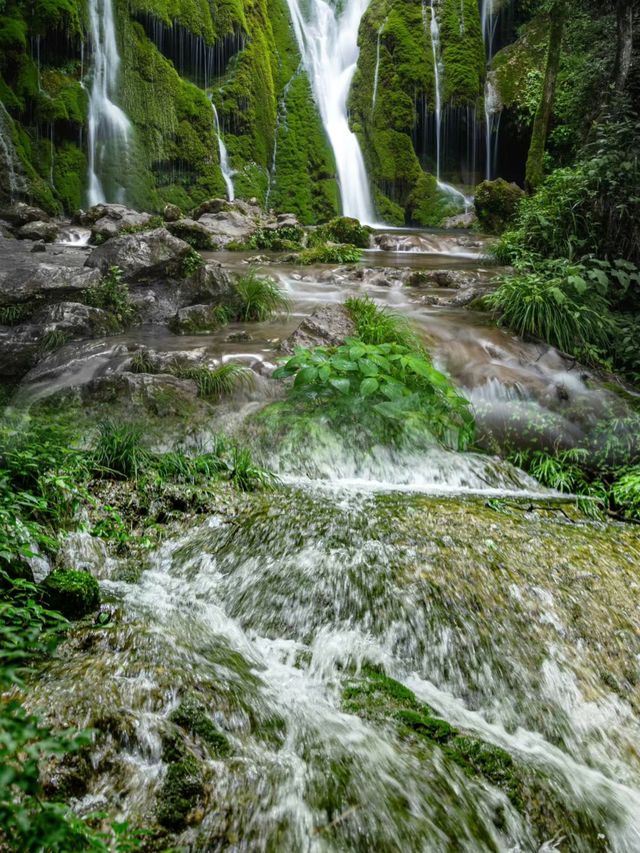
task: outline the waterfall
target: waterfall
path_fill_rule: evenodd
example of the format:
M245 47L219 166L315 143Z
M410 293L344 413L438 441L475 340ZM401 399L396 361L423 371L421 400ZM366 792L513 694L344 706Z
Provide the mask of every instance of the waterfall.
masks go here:
M377 34L376 53L376 62L375 66L372 99L372 113L374 110L377 97L379 74L380 57L381 37L383 31L386 24L386 18L385 20L378 30Z
M122 160L126 161L131 128L130 122L124 111L113 102L117 85L120 58L118 54L112 0L89 0L89 18L93 57L93 66L89 102L88 125L88 204L93 205L107 200L107 193L103 186L106 166L111 165L115 174L123 175ZM118 202L123 200L124 188L121 184L116 194Z
M485 81L484 101L485 121L485 176L486 180L491 180L495 172L495 165L497 158L497 150L501 107L492 73L488 70L494 53L494 40L497 23L497 17L494 13L494 0L481 0L481 25L487 61L487 71Z
M323 0L310 0L308 5L300 0L287 0L299 49L311 83L322 121L334 153L340 189L343 215L357 218L361 221L371 224L375 217L372 199L362 153L356 135L350 130L347 109L347 100L358 57L357 35L360 22L369 0L346 0L340 11Z
M436 178L438 188L454 198L464 205L465 212L471 208L473 201L456 188L442 180L441 175L442 155L442 107L443 85L443 68L441 59L440 42L440 30L435 8L435 0L430 0L430 14L429 33L431 41L433 58L435 89L436 152ZM422 10L424 27L427 28L427 15L426 8L423 1Z
M235 192L232 178L235 173L231 168L229 163L227 150L222 136L216 107L212 97L209 95L213 113L214 129L217 137L219 153L220 167L227 191L227 199L232 202L235 198Z
M12 202L19 196L27 192L27 187L20 161L13 142L12 133L13 121L4 104L0 100L0 165L5 168L0 171L0 175L5 174L8 187L10 201Z

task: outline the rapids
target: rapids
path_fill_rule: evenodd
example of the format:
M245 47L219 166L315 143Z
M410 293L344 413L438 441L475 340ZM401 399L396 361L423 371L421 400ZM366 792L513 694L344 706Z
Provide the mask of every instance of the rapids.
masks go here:
M640 538L631 526L589 523L567 500L551 495L524 474L485 455L435 452L401 458L381 451L359 460L349 449L329 445L310 467L298 453L273 446L270 459L284 480L273 492L238 498L212 516L131 557L105 559L98 574L113 615L107 625L80 626L33 686L32 700L56 723L92 727L97 735L71 800L78 814L101 810L146 827L160 815L171 836L154 836L155 849L259 851L609 851L632 853L640 848L639 670ZM163 351L204 349L215 360L238 360L254 368L257 384L221 407L217 426L242 430L246 417L277 395L268 377L285 336L316 309L361 292L409 317L428 344L434 359L472 400L482 430L539 416L556 435L578 435L592 418L616 405L615 397L560 354L491 326L481 314L436 301L456 296L451 286L406 286L399 271L464 273L485 286L496 271L470 255L465 235L424 233L423 252L368 251L359 267L294 267L272 257L263 270L276 277L291 300L291 313L261 324L233 325L208 336L176 336L157 328L132 329L127 335L79 344L66 372L34 373L27 394L86 381L99 371L115 370L134 345ZM198 707L218 734L215 749L184 723L186 707ZM174 815L176 767L188 769L188 817ZM75 538L64 549L69 564L86 559L86 541ZM238 270L246 269L243 253L216 253L215 258Z

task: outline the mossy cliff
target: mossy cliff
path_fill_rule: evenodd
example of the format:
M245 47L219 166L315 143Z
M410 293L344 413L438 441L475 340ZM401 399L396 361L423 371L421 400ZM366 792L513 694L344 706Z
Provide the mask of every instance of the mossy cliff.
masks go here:
M225 194L210 98L215 102L234 174L235 194L295 212L307 223L332 217L339 207L334 163L300 59L284 0L219 0L214 5L201 0L114 0L118 47L121 60L117 100L133 125L130 155L110 164L111 175L101 175L103 186L124 185L128 204L157 211L168 201L188 210L206 198ZM26 10L23 4L9 3L0 14L0 92L2 128L9 154L0 157L0 195L28 197L52 212L72 211L86 204L88 77L91 67L86 4L80 0L42 0Z
M359 136L375 191L379 213L394 223L414 222L425 225L436 225L450 211L424 170L435 173L436 162L435 115L436 87L431 29L431 6L404 0L373 0L362 20L359 36L360 53L350 99L353 129ZM473 0L443 0L434 6L440 30L443 108L443 122L448 110L461 107L481 110L484 79L484 51L477 3Z

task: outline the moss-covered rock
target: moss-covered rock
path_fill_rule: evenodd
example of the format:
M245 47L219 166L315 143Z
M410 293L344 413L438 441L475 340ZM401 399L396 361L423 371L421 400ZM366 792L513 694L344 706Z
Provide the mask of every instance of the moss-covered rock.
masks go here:
M369 248L371 241L371 237L372 229L361 224L357 219L349 217L338 217L323 225L317 229L314 235L315 242L323 242L330 241L335 243L348 244L361 248Z
M198 738L204 742L212 754L218 757L226 756L230 751L230 745L228 739L215 725L207 714L205 708L192 696L181 701L177 708L170 715L169 720L193 736Z
M513 219L518 207L519 203L524 196L524 191L514 183L509 183L502 178L492 181L484 181L476 188L474 201L476 215L481 226L485 231L495 234L501 233Z
M161 789L158 795L156 809L156 816L159 823L169 829L177 831L182 829L188 824L190 813L202 801L205 791L203 775L201 764L192 753L186 753L176 760L170 763Z
M58 611L67 618L72 620L80 618L98 609L100 602L100 595L98 583L94 577L86 572L67 569L56 569L40 584L42 603L49 609Z
M441 226L446 218L455 214L459 211L459 207L450 195L442 192L438 187L436 179L433 175L423 173L419 178L407 201L406 217L409 224L430 227L436 227Z

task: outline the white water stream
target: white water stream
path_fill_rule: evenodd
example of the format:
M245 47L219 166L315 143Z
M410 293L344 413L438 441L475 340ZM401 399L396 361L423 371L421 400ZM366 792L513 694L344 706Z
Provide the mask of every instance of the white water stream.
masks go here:
M312 0L307 5L298 0L287 0L298 44L313 90L323 124L334 153L340 189L343 215L354 217L365 223L374 224L375 213L363 157L357 137L350 129L347 105L349 92L359 53L357 42L359 24L368 4L368 0L347 0L339 9L322 0Z
M125 188L119 181L127 164L132 125L125 113L115 102L118 81L120 61L117 46L115 21L112 0L89 0L89 19L93 59L90 88L88 119L88 202L90 206L107 201L124 202Z
M235 173L231 168L229 162L228 154L221 131L217 110L212 95L210 99L213 113L214 127L217 139L219 152L220 168L226 188L228 201L233 201L235 198L235 193L233 181L233 176Z

